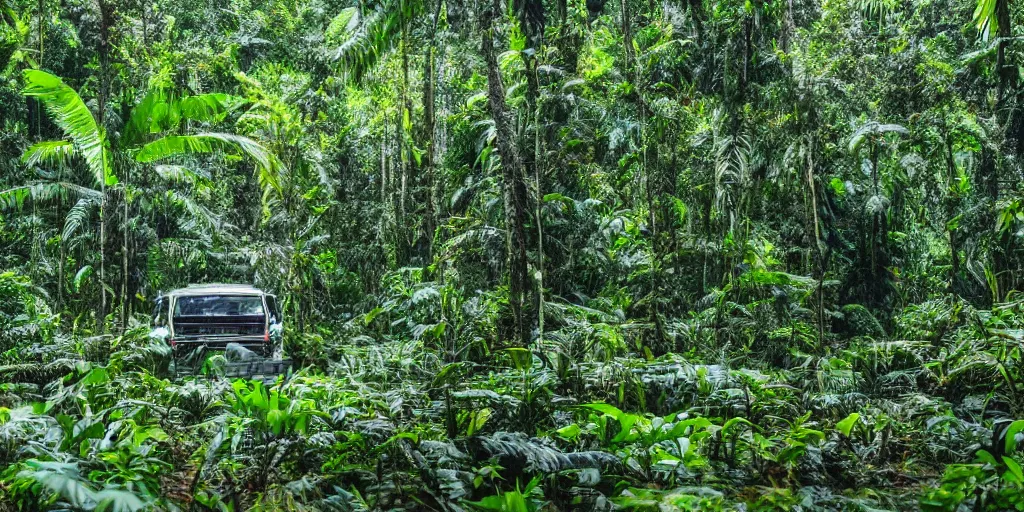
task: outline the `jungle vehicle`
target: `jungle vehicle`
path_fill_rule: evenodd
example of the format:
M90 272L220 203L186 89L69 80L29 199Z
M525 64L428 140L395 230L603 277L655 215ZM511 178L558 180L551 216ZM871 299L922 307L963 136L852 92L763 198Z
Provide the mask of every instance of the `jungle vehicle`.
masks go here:
M227 351L232 355L222 369L226 375L241 377L281 373L290 361L269 360L280 356L283 328L281 311L276 297L252 286L232 284L203 284L174 290L157 298L153 312L151 337L167 343L171 348L176 373L191 372L204 363L207 354Z

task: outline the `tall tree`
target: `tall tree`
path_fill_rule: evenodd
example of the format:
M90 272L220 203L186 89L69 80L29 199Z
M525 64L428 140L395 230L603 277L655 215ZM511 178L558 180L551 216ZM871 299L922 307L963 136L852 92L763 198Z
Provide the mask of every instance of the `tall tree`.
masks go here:
M528 264L525 225L527 213L527 190L524 175L524 164L516 141L511 114L506 104L504 87L494 45L498 15L501 11L500 0L494 0L493 5L484 11L482 18L482 42L481 47L487 68L488 105L495 127L497 149L501 157L502 181L509 274L509 300L513 317L513 338L525 347L529 342L532 322L527 320L525 308L525 295L528 289Z

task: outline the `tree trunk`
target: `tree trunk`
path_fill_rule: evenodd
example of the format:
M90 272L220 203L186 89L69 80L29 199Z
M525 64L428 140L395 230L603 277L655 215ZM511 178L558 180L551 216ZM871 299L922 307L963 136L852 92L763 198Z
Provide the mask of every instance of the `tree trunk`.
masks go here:
M411 160L410 128L412 120L411 97L409 93L409 89L408 24L403 20L402 25L401 55L402 67L401 107L397 137L399 148L400 179L398 208L400 220L396 224L396 238L398 242L399 266L407 265L411 253L412 245L409 241L409 236L407 226L407 212L406 203Z
M631 27L631 20L628 5L628 0L621 0L621 19L623 38L625 60L624 65L628 77L632 78L632 66L635 60Z
M1012 80L1017 71L1016 69L1008 66L1006 62L1006 50L1010 42L1011 32L1011 20L1009 10L1009 0L997 0L996 7L996 14L998 26L998 34L999 40L997 52L997 71L999 78L999 85L997 95L999 103L1002 104L1008 80Z
M520 53L524 63L527 82L527 116L532 118L534 150L525 165L523 174L532 172L537 199L534 212L537 233L537 270L533 308L537 313L539 334L543 335L543 236L540 211L541 183L540 175L541 157L540 89L538 68L540 58L543 54L545 15L542 0L517 0L519 22L527 41L527 45L533 52L525 51Z
M527 321L524 309L524 295L527 289L527 259L525 230L524 226L527 208L527 193L524 180L523 161L516 143L510 114L505 101L505 92L493 43L495 21L500 11L500 0L495 0L492 10L484 14L484 24L482 32L482 50L487 66L488 90L488 101L496 132L497 149L501 157L503 195L506 225L506 240L509 264L509 300L513 316L513 340L524 346L529 343L531 322Z
M435 50L436 35L442 1L436 0L437 4L433 19L424 66L424 76L423 97L424 119L423 127L425 138L424 171L426 186L426 212L424 220L424 232L426 244L426 262L428 266L433 263L433 245L437 222L435 162L435 133L436 129L435 108L435 83L436 79Z
M790 50L792 37L796 27L793 15L793 0L785 0L785 8L783 16L783 20L780 40L783 53L788 54ZM792 64L787 64L786 68L791 72Z
M45 25L46 9L45 0L39 0L38 3L38 43L39 47L38 62L39 66L45 68L44 55L45 29Z
M524 63L527 82L527 101L529 112L533 113L539 94L539 83L537 69L537 63L541 50L543 41L545 18L543 3L539 0L517 0L517 11L519 23L527 43L527 51L519 52Z
M131 166L126 166L125 182L123 184L124 197L123 198L123 220L124 224L122 227L123 236L122 245L122 277L121 298L122 302L121 306L121 332L123 333L127 330L128 320L130 314L129 285L128 287L129 275L129 239L130 235L129 224L129 192L128 187L129 181L128 170Z
M113 17L113 7L104 0L99 0L98 4L100 12L100 32L98 53L100 58L100 89L98 99L98 123L99 129L103 129L107 101L109 97L109 71L110 29L114 22ZM99 276L101 297L99 314L97 320L97 332L105 331L105 318L108 310L105 274L106 224L106 205L107 201L106 180L104 175L101 179L100 229L100 278Z

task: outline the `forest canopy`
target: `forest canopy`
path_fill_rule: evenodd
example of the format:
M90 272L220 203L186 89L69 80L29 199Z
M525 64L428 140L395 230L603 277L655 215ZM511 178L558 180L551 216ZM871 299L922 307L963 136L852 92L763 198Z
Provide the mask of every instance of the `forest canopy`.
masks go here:
M490 511L841 510L1024 511L1024 45L1024 10L1011 0L163 0L0 0L0 510L377 510ZM250 318L271 310L284 325L278 350L292 368L274 379L230 377L223 370L232 350L198 361L196 375L182 376L173 343L151 335L170 290L207 283L248 284L273 295L247 301Z

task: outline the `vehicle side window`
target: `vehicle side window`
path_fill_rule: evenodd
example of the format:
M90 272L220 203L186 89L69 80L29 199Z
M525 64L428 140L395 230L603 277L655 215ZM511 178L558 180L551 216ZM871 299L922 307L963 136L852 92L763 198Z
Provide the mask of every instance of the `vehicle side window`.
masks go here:
M268 309L273 318L275 322L280 323L282 322L282 316L276 296L270 295L265 295Z
M156 303L153 310L153 322L154 326L166 326L167 322L168 302L166 298L161 297L157 299Z

